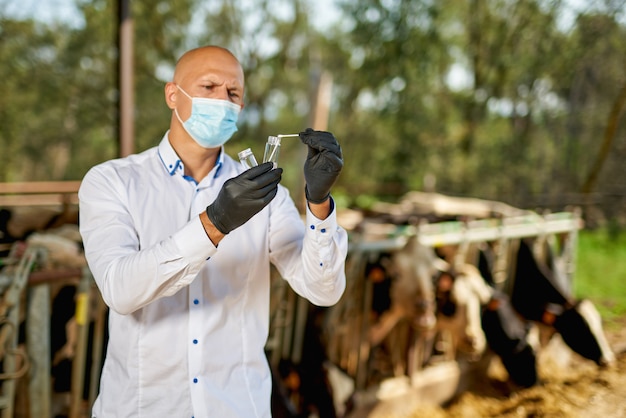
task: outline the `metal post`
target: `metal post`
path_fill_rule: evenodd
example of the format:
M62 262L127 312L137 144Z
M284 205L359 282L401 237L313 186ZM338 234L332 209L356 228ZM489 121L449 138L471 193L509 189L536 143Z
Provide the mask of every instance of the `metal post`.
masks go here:
M305 299L300 297L296 297L295 319L294 324L295 325L293 341L293 346L291 354L291 359L294 364L300 364L302 360L302 354L308 314L308 306L309 302Z
M34 263L41 255L38 251L28 248L16 264L8 265L2 272L4 276L6 272L11 275L11 282L0 299L0 358L3 362L3 371L0 375L0 387L2 394L0 398L0 409L2 418L13 418L15 409L16 379L20 378L27 373L29 365L29 357L18 346L18 333L20 317L20 302L27 280L28 275Z
M50 289L48 284L40 284L29 288L28 318L26 322L27 342L27 349L29 357L32 361L29 389L30 407L30 413L32 417L50 417L51 406L50 357Z

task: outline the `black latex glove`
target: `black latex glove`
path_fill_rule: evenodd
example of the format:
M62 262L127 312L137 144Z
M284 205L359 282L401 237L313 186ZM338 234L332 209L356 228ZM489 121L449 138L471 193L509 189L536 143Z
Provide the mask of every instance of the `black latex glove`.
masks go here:
M300 132L299 136L302 142L308 146L308 154L304 166L304 175L306 183L305 189L306 199L312 203L324 203L329 197L331 188L341 172L343 165L342 152L339 144L332 133L321 131L315 131L308 127L304 132Z
M242 225L271 202L276 195L283 170L279 168L273 169L273 163L268 162L249 169L238 176L230 179L225 182L215 201L207 207L206 212L213 225L223 234L227 234L236 228Z

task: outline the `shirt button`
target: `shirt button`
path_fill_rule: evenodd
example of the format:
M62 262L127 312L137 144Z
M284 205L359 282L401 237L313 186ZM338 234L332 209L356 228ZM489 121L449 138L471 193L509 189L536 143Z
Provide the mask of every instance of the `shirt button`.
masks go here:
M199 303L199 300L198 299L194 299L193 303L196 305L200 304Z
M193 341L193 344L197 344L198 342L197 338L196 340L195 338Z
M193 383L197 383L198 381L197 377L196 379L195 377L193 380Z
M321 233L325 233L326 231L325 227L324 229L323 227L321 230Z
M315 229L315 226L314 225L310 225L310 229L313 230Z

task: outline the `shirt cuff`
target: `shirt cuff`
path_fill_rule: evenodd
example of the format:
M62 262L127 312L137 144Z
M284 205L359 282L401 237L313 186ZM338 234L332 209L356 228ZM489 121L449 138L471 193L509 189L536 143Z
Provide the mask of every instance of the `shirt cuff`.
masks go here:
M184 256L196 260L205 260L212 256L218 250L209 238L203 226L199 216L194 216L187 225L177 232L173 237L174 242L177 247Z
M316 218L306 204L306 227L307 235L316 242L322 244L328 243L333 240L334 233L339 229L337 222L334 202L331 196L331 211L327 218L323 220Z

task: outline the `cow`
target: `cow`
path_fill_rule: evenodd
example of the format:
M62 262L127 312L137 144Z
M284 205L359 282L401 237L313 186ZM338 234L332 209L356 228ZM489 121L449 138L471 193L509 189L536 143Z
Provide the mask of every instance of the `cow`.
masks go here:
M577 299L564 285L562 267L555 261L549 246L541 247L546 256L540 256L533 251L534 240L524 239L519 242L511 294L511 302L516 311L527 320L540 324L542 329L548 336L543 339L543 345L555 331L560 334L564 342L575 352L583 357L593 361L600 366L611 366L616 358L605 337L600 316L592 302L586 299Z
M433 283L433 278L438 268L437 258L432 250L420 244L416 236L411 236L402 248L392 253L385 268L392 279L389 291L390 305L388 310L383 311L377 321L370 327L369 342L374 346L379 344L401 320L408 319L413 327L418 331L429 332L434 330L436 324L435 307L435 295Z
M459 354L465 354L471 359L478 359L486 349L487 344L485 335L482 327L481 316L482 309L492 298L492 289L485 281L476 267L470 264L464 263L457 267L440 273L435 281L437 300L436 330L443 340L449 342L448 353L450 359L454 358Z
M78 211L68 209L61 212L57 210L45 208L19 207L11 208L0 208L0 257L8 257L12 246L16 243L25 241L32 233L45 232L67 225L78 226Z
M289 358L282 358L277 365L272 365L273 390L272 395L272 416L276 418L292 418L316 415L322 417L334 418L338 416L334 391L329 378L329 362L327 357L322 324L327 308L316 306L302 299L307 306L307 313L303 336L301 358L296 362Z
M369 367L382 377L409 375L424 365L428 357L429 347L435 334L436 318L435 296L433 280L443 261L437 257L432 249L421 244L416 236L410 236L402 247L383 256L380 261L388 280L379 283L373 291L379 292L384 289L388 298L388 309L384 309L386 304L380 302L385 298L381 295L374 295L372 308L383 308L382 312L372 312L373 319L368 330L368 343L372 350L369 356L370 363L378 365Z
M483 311L482 318L483 327L489 346L501 359L513 383L525 387L530 387L538 383L537 365L536 360L541 351L550 341L554 335L559 334L565 343L571 350L603 367L614 365L615 357L604 335L601 318L593 303L586 299L577 300L567 288L561 265L554 257L549 247L535 246L535 239L521 239L512 255L514 266L502 290L495 290L492 298ZM535 251L538 247L542 253Z
M516 312L512 305L508 294L494 289L490 300L482 311L481 320L488 345L495 354L499 356L512 382L522 387L533 387L538 381L536 358L536 348L531 341L530 334L530 324Z

